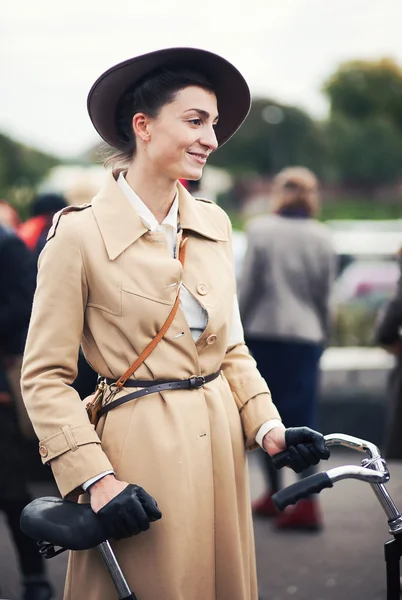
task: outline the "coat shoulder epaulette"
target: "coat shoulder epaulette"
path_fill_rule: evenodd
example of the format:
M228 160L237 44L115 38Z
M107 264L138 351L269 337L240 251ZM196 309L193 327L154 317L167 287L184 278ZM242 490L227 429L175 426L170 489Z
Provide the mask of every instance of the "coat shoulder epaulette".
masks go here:
M46 241L50 240L51 238L55 236L58 225L62 216L70 213L84 210L92 206L89 202L81 205L70 205L62 209L55 214L53 218L52 224L47 235Z
M215 202L213 202L213 201L209 199L196 197L195 199L198 201L210 204L215 204Z

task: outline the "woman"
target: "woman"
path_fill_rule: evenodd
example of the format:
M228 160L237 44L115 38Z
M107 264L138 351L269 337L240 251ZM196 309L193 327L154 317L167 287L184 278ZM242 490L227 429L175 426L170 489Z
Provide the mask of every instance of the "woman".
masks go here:
M272 454L300 442L296 468L328 455L321 435L310 430L284 431L268 390L244 344L237 309L230 240L230 223L225 213L212 202L193 199L177 179L199 180L209 154L234 133L248 113L250 101L248 86L238 71L223 58L202 50L181 48L162 50L131 59L108 70L94 84L88 98L89 113L96 130L118 153L112 158L114 169L90 206L64 210L56 219L40 261L38 284L24 363L23 386L26 403L40 440L40 455L51 467L62 495L71 498L89 488L89 501L115 544L116 554L132 588L141 600L228 600L256 600L257 594L245 448L255 448L257 431L266 450ZM75 378L78 349L81 341L86 358L95 370L110 383L116 382L137 358L140 366L117 394L115 384L105 393L104 408L95 432L88 421L84 407L68 384ZM96 551L71 553L65 598L69 600L110 600L117 596ZM180 297L180 308L149 356L142 363L143 351L168 322ZM302 444L313 441L311 454ZM148 529L142 536L120 539ZM125 401L133 393L136 400Z
M336 258L327 229L315 220L319 210L318 183L314 173L303 167L286 168L275 177L273 188L272 215L258 217L250 223L248 230L248 246L239 289L239 304L248 346L263 377L267 380L284 424L289 428L305 424L312 428L315 423L320 356L329 334L330 293L336 265ZM280 489L280 475L273 467L268 455L262 455L269 490L253 506L254 512L260 516L277 517L275 523L278 528L320 529L321 518L316 500L306 499L289 508L279 517L270 496Z

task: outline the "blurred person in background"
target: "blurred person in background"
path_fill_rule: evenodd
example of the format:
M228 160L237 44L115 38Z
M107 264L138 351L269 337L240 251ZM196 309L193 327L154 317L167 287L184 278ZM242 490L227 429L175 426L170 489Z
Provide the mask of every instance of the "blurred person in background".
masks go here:
M317 177L309 170L301 166L282 170L274 179L272 214L254 218L247 227L248 245L239 285L239 304L247 344L263 377L268 383L285 427L304 425L315 427L320 357L329 335L330 321L330 293L336 270L336 257L327 229L316 220L320 205ZM322 519L317 501L311 498L301 501L278 515L270 496L281 488L280 474L272 465L269 455L261 452L268 489L253 505L255 515L275 517L275 524L278 529L296 528L316 530L322 527ZM311 469L304 472L303 477L313 473Z
M68 186L65 190L65 197L68 205L82 205L91 202L94 197L98 192L100 188L89 175L86 176L82 175Z
M21 397L20 382L22 355L31 311L35 282L36 269L33 257L25 245L10 228L0 224L0 411L0 447L2 459L0 463L0 476L2 483L0 487L0 510L4 512L17 552L23 580L23 600L49 600L52 596L51 588L45 576L43 559L38 551L36 543L21 532L19 524L20 512L31 499L28 488L27 466L25 462L26 452L26 440L35 436Z
M1 224L9 228L13 231L17 229L21 222L18 213L14 207L8 202L6 200L0 199L0 224Z
M52 223L53 218L56 213L68 205L63 195L56 193L47 193L39 193L34 199L31 205L31 217L17 227L17 233L37 258L44 246L46 241L46 237Z
M390 374L388 384L388 394L390 402L388 413L387 425L384 443L384 452L387 459L402 459L402 437L401 433L402 429L402 247L398 253L397 259L398 259L401 272L394 296L380 312L377 322L375 334L375 341L387 351L395 356L395 364Z

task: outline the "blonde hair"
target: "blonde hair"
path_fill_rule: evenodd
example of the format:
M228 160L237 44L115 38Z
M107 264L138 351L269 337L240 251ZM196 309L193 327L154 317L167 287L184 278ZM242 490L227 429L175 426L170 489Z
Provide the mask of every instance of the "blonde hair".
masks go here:
M304 167L290 167L284 169L278 173L274 179L273 186L272 211L277 213L284 209L301 209L306 211L310 217L316 217L320 209L319 184L318 180L312 171Z

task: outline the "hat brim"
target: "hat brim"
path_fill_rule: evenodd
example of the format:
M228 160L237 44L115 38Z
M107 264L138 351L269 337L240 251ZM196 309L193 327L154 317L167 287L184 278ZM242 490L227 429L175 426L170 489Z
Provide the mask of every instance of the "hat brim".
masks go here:
M134 86L140 80L158 68L189 68L204 74L211 83L217 98L219 117L219 121L216 127L216 134L219 146L225 143L236 131L244 121L250 109L251 100L249 87L240 72L227 60L211 52L194 48L169 48L148 53L122 62L109 69L98 78L93 85L88 95L87 105L90 118L97 132L109 145L117 149L124 149L124 143L119 137L116 125L116 114L119 101L126 90Z

